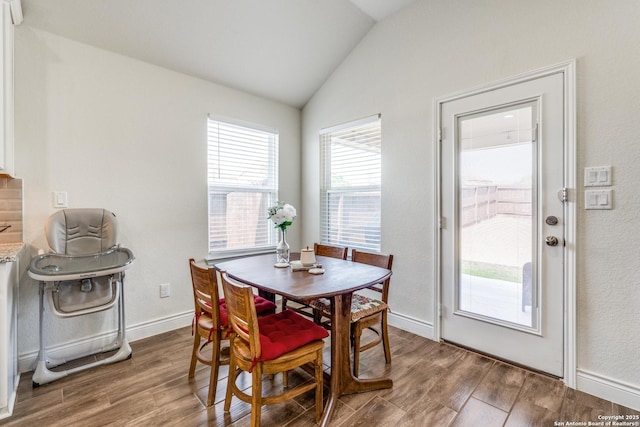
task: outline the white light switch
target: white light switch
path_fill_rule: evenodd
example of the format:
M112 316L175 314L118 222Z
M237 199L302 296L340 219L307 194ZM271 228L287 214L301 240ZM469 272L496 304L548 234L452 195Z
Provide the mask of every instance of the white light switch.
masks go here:
M53 207L60 208L64 208L68 207L68 201L67 192L65 191L57 191L53 193Z
M594 186L612 186L612 166L604 166L602 167L585 167L584 174L584 183L585 187Z
M585 190L585 209L590 210L604 210L613 209L612 189L605 189L603 190Z

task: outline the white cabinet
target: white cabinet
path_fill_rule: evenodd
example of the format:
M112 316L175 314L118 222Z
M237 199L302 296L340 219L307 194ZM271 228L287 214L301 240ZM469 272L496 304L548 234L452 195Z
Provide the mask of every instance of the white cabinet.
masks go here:
M0 263L0 378L0 419L10 415L14 404L19 380L18 363L17 330L18 286L18 261Z
M0 58L2 62L0 69L0 119L0 174L14 175L14 59L13 55L14 39L14 19L16 24L20 23L22 19L21 5L19 0L0 0L0 22L2 26L0 33Z

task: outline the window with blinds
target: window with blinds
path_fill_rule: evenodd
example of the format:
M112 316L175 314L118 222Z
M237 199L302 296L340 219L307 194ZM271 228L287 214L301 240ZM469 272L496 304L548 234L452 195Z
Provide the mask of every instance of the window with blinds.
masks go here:
M321 155L321 242L328 244L333 244L370 251L380 251L381 240L380 221L381 197L381 124L380 115L323 130L320 135Z
M277 197L278 141L278 132L249 124L240 124L208 118L208 199L209 221L209 254L214 255L240 253L263 249L274 246L276 238L275 230L267 219L267 208L276 204Z

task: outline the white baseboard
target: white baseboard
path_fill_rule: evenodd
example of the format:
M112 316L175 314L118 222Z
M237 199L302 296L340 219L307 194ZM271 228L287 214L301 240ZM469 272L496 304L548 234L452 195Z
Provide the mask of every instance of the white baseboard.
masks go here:
M62 362L97 353L102 351L107 348L115 341L117 330L111 330L92 337L69 342L59 345L47 348L47 358L51 360ZM128 341L134 341L149 337L190 325L193 318L193 310L173 315L168 317L142 323L128 327L126 333ZM37 362L38 350L19 354L18 366L19 372L25 372L34 370Z
M581 391L613 402L634 410L640 411L640 387L600 375L579 369L577 373L577 389Z
M14 405L16 401L20 379L20 374L18 374L14 385L14 389L10 391L9 397L6 408L0 408L0 419L7 418L11 416L13 412Z
M130 341L134 341L149 337L173 330L183 327L191 325L194 315L193 309L188 311L164 318L139 324L127 328L127 337Z
M393 326L412 333L419 336L433 340L434 338L433 324L431 323L408 316L392 312L388 312L388 321L389 325Z

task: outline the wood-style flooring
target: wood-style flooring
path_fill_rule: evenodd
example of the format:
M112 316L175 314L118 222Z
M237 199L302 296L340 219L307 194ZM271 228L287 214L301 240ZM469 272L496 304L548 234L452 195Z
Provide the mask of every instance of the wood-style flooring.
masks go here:
M345 396L341 398L332 419L331 426L391 426L395 427L448 426L556 426L569 422L599 422L599 415L636 415L640 413L613 403L566 387L560 381L516 367L446 344L434 342L391 327L392 364L386 366L381 345L362 354L361 377L387 375L395 381L392 389ZM228 367L221 367L215 405L208 408L202 402L206 400L208 372L205 366L200 366L193 381L187 378L192 341L190 328L184 328L132 343L133 357L128 360L91 369L33 389L30 372L22 375L17 400L12 417L0 420L0 425L13 426L236 426L249 426L250 406L234 398L230 413L224 413L223 407ZM264 407L262 413L262 426L313 426L313 398L305 395L302 399ZM281 375L266 381L266 387L281 387ZM306 372L291 373L290 382L306 380ZM328 345L325 349L325 361L330 361Z

